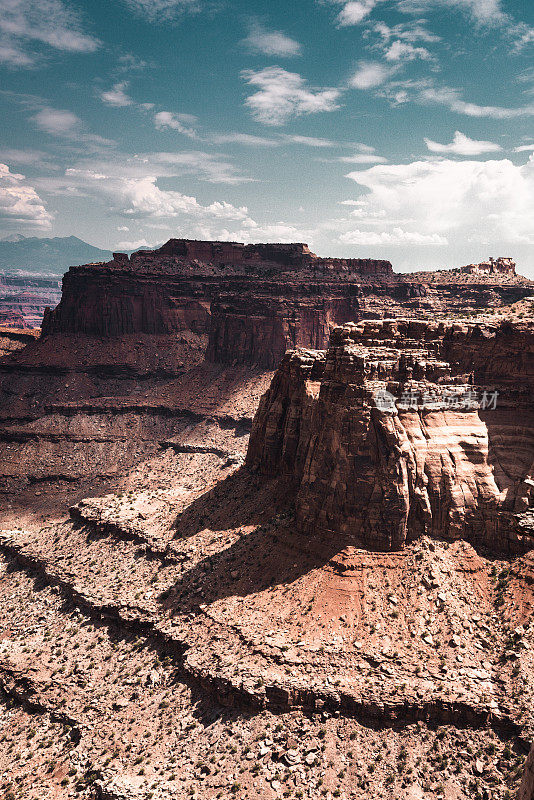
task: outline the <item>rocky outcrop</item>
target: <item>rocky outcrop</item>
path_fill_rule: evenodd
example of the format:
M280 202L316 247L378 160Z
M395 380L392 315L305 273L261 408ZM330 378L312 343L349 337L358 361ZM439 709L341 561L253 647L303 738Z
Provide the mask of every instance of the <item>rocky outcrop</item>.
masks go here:
M530 522L534 500L534 410L532 403L534 380L534 325L489 326L397 320L364 322L335 329L327 353L303 350L287 353L255 416L246 463L270 477L283 475L295 485L297 523L302 532L321 531L323 535L377 550L396 550L422 535L451 539L467 539L478 545L501 551L520 552L534 545L534 529Z
M518 796L518 800L534 800L534 746L533 746L528 757L525 768L525 772Z
M481 273L491 274L514 275L516 274L516 265L512 258L508 257L499 257L495 259L491 256L488 261L483 262L476 264L471 264L461 268L461 272L472 274Z

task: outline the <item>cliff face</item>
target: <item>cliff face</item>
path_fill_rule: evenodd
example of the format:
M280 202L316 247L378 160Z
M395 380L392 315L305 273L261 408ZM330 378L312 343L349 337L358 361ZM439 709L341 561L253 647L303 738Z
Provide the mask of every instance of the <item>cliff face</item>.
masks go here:
M518 800L534 800L534 745L532 748L526 764L524 777L519 791Z
M452 539L462 538L493 549L520 552L534 545L534 458L534 410L532 404L534 380L534 326L460 325L400 320L363 322L334 330L328 352L296 351L285 356L268 392L262 399L254 421L247 458L248 465L269 476L286 475L296 486L297 524L302 531L316 531L372 549L395 550L423 535Z
M393 276L390 262L365 259L320 259L304 245L244 245L237 243L195 242L187 240L171 240L158 251L136 253L130 258L117 252L112 262L71 268L64 278L62 301L56 309L45 313L42 336L81 334L85 336L118 338L138 334L155 336L186 332L202 346L201 337L209 337L206 355L208 360L224 363L258 364L272 369L288 347L304 346L325 347L332 326L360 316L364 294L393 294L399 287L400 279ZM425 293L417 286L417 297ZM400 293L406 294L404 284Z

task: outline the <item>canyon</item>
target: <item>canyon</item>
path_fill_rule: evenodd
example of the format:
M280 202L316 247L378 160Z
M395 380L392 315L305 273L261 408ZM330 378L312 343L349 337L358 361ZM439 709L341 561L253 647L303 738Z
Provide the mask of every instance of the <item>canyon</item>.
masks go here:
M304 244L257 245L172 239L156 251L114 254L111 261L69 268L58 306L45 311L40 334L4 328L0 332L0 568L2 624L0 631L0 784L6 797L144 800L150 798L393 798L403 800L531 799L534 731L534 349L533 282L516 275L510 259L497 259L501 266L400 275L384 260L320 258Z

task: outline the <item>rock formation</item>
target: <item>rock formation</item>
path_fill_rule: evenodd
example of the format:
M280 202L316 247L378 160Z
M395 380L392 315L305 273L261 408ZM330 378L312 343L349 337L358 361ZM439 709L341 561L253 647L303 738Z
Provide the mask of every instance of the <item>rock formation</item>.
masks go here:
M518 800L534 800L534 745L533 745L525 767L525 772L518 796Z
M296 519L301 531L321 531L326 536L373 549L394 550L423 535L472 541L476 545L507 552L520 552L534 545L534 325L500 326L435 323L414 320L366 321L334 329L328 352L296 351L285 356L267 394L261 400L252 431L246 463L269 477L284 476L297 484Z
M516 265L512 258L508 257L500 257L496 259L490 257L488 261L475 264L471 264L461 268L459 272L473 274L481 273L503 275L516 275Z
M505 800L517 794L534 732L534 551L532 544L533 323L492 321L488 310L534 293L529 282L511 275L448 275L446 282L392 275L388 263L316 258L304 245L253 245L172 240L157 253L116 254L111 262L72 268L65 278L62 303L47 314L42 337L15 351L29 334L8 332L0 365L0 500L2 511L0 541L0 794L10 799L83 798L268 800L283 797L419 800ZM439 321L437 317L475 309L487 321Z
M52 280L35 276L0 275L0 325L16 328L40 328L45 309L58 303L60 299L60 283L56 280Z

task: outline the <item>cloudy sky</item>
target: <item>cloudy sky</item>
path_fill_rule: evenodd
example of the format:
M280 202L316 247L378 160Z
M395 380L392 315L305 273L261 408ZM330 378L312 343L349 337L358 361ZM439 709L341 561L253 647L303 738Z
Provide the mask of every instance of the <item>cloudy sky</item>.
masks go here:
M456 266L496 255L514 255L523 273L534 277L534 1L523 0L269 0L0 0L0 235L77 236L100 247L125 249L158 244L173 236L261 241L306 241L320 255L389 257L398 269Z

